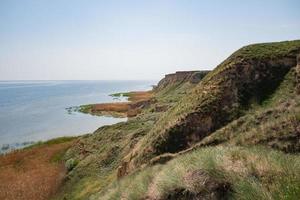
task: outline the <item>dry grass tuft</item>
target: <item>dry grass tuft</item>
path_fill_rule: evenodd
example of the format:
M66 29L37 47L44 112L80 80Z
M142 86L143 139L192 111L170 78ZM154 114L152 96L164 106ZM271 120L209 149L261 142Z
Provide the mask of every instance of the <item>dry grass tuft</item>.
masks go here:
M57 192L66 174L66 170L63 163L57 159L57 155L59 155L67 149L72 143L72 141L62 143L49 145L43 145L27 149L17 151L4 155L0 155L0 199L7 200L21 200L28 199L41 200L48 199Z

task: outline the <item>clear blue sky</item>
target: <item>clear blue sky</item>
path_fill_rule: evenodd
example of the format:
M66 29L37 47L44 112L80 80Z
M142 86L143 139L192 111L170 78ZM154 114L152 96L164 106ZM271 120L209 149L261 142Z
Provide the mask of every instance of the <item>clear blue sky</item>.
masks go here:
M300 0L253 0L249 1L233 0L209 0L205 1L195 0L179 0L119 1L109 0L105 1L81 0L0 0L0 80L18 79L22 80L81 79L159 79L165 74L180 70L191 70L212 69L234 51L244 45L253 43L300 39Z

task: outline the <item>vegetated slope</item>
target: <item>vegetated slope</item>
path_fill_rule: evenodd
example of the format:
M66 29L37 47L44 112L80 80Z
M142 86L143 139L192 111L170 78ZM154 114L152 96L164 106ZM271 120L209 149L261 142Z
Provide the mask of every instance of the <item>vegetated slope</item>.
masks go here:
M300 96L296 89L299 84L297 77L296 68L292 68L274 94L273 94L260 106L255 107L244 115L244 116L237 119L223 127L201 141L197 146L202 146L222 144L231 145L251 145L260 144L289 153L296 153L300 152Z
M90 195L100 191L106 187L110 183L117 180L118 176L118 168L121 164L122 159L127 155L140 139L144 137L158 121L162 113L166 112L169 108L185 95L187 91L196 86L195 80L191 81L190 73L187 72L185 80L175 81L177 84L170 84L166 85L159 90L155 90L153 98L152 104L148 106L136 117L129 118L127 122L120 123L110 126L105 126L97 130L92 134L80 138L67 153L65 157L66 162L69 167L69 174L64 186L55 199L87 199ZM191 74L196 74L201 72L194 72ZM203 74L207 74L207 72L203 72ZM123 173L119 169L119 173Z
M191 80L177 85L176 81L166 87L162 87L155 92L156 103L136 117L131 119L127 122L99 129L93 134L81 139L79 143L69 150L67 156L68 162L75 161L76 165L70 170L70 179L67 183L62 193L68 199L144 199L225 199L229 198L238 199L296 199L300 194L299 129L299 122L300 64L299 60L300 48L300 40L283 42L251 45L242 48L233 54L214 70L206 75L196 86ZM289 155L285 153L295 153L295 155Z
M66 174L66 170L62 159L65 152L72 144L75 138L69 137L64 137L38 143L21 150L17 150L6 154L0 155L0 200L22 200L26 199L43 200L48 199L55 194L62 184Z
M179 71L175 73L165 75L165 77L161 80L159 82L155 87L154 90L158 92L161 91L168 89L170 89L170 86L175 87L185 82L198 83L203 79L205 75L209 73L211 71L205 70L207 71Z
M93 196L91 199L112 200L125 199L158 200L199 200L206 199L210 200L225 199L242 199L246 200L255 199L265 200L276 199L290 199L295 200L299 198L300 192L300 157L295 155L287 155L281 152L276 151L260 147L241 147L235 146L229 147L219 146L217 147L211 147L201 148L177 157L163 165L160 164L149 167L127 176L112 184L105 190Z
M291 41L291 42L251 45L243 48L235 53L208 75L186 96L163 116L168 123L160 119L149 133L136 145L134 150L125 158L122 169L126 169L124 177L96 195L94 199L213 199L297 199L300 195L300 158L299 154L300 138L300 92L299 88L300 56L300 41ZM172 124L172 119L176 121L175 125ZM132 170L136 172L128 175ZM140 168L141 163L145 168ZM296 153L291 155L285 153ZM168 162L170 158L175 158Z
M233 54L210 73L188 94L183 97L179 102L164 114L151 130L135 147L125 158L122 167L122 171L126 174L135 170L139 167L150 162L150 160L164 153L174 153L179 152L192 146L228 123L244 115L254 105L263 103L278 87L288 72L297 65L297 56L300 51L300 41L289 41L274 43L250 45L242 48Z

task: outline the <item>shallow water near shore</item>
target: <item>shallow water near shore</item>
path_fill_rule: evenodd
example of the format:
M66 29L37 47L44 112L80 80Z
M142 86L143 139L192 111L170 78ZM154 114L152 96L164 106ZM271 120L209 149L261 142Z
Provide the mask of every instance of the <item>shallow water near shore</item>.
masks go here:
M46 140L57 137L66 136L73 136L91 132L104 125L108 125L127 120L126 118L117 118L100 116L94 116L77 112L68 112L67 108L84 104L120 101L120 99L109 96L110 94L119 92L149 90L156 81L0 81L0 152L12 148L19 148L27 145L33 142Z

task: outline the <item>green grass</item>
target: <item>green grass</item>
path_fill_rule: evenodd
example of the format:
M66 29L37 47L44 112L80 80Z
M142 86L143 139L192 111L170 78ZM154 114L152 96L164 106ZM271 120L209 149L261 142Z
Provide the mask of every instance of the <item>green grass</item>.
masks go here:
M223 74L221 72L231 69L235 64L240 63L241 63L246 60L270 60L283 57L288 56L292 53L299 52L300 48L300 40L295 40L291 41L287 41L270 43L266 43L254 44L243 47L238 50L231 55L213 70L213 72L209 74L206 78L207 81L211 80L213 77L219 74Z
M175 102L169 110L161 115L160 119L146 136L140 141L139 148L134 155L131 162L137 166L148 163L152 158L161 154L170 152L172 153L177 152L189 147L187 144L174 144L174 141L184 141L188 136L197 131L201 135L209 135L227 124L244 115L250 110L253 110L253 105L261 105L269 99L290 69L295 66L288 66L282 67L281 61L285 56L296 57L297 53L296 51L300 51L300 40L287 42L271 43L250 45L242 48L229 57L214 70L204 77L204 79L192 89L186 91L179 100ZM271 59L275 64L265 67L259 63L267 62ZM262 74L261 80L255 80L251 74ZM194 121L192 126L188 125L189 119L194 117L198 119ZM247 68L249 72L239 72L240 68ZM206 126L209 126L202 131L198 129ZM176 86L169 91L177 91ZM279 98L283 99L283 95ZM213 123L209 123L210 119ZM235 74L240 73L239 76Z
M148 195L159 199L165 197L177 188L184 188L190 192L200 193L206 190L206 187L201 188L201 184L205 183L204 179L222 182L226 181L230 184L231 190L229 192L232 199L297 199L300 194L300 158L260 147L251 148L233 147L216 147L214 148L205 148L180 156L164 165L159 165L151 167L124 178L120 181L113 184L104 192L97 195L95 199L120 199L120 197L128 197L125 199L141 199ZM188 182L185 178L188 172L200 170L209 174L205 177L200 177L190 180L193 182ZM193 189L193 185L198 187Z
M115 124L111 126L105 126L99 129L92 134L82 137L72 148L68 150L63 160L73 160L77 162L75 167L70 167L69 177L70 179L66 183L62 189L62 193L58 195L57 199L61 199L65 196L69 199L86 199L91 195L106 187L108 183L110 183L116 180L117 167L121 164L121 159L130 151L132 147L153 125L153 120L156 118L155 113L137 118L128 119L128 122L123 122Z
M86 105L80 105L78 111L83 113L87 113L85 114L90 113L91 113L91 110L93 106L92 104L88 104Z
M259 65L254 73L270 73L277 76L275 87L258 102L247 101L247 107L242 106L239 97L234 96L235 92L240 93L247 93L247 87L240 86L236 81L237 68L246 61L277 61L286 56L295 56L295 50L300 49L300 41L250 45L237 51L210 73L197 85L186 82L173 84L154 94L155 102L136 117L130 119L126 122L100 128L93 134L83 137L66 153L65 160L73 159L79 162L69 173L69 178L62 190L69 199L141 199L147 195L162 198L178 189L183 189L196 193L206 192L204 186L197 187L197 180L187 183L185 179L189 172L200 170L204 172L206 178L217 183L230 183L229 195L234 199L293 199L299 195L299 155L290 155L267 148L269 147L295 153L299 152L297 144L293 138L299 119L299 98L293 93L294 87L293 83L294 79L292 70L285 76L288 69L281 74L276 74L277 68L273 66L264 71ZM197 144L194 150L179 156L177 152L188 148L191 143L181 148L180 139L197 130L211 121L207 117L212 117L212 122L217 124L200 133L209 135ZM152 158L171 152L176 158L163 165L147 166ZM128 161L132 174L117 180L118 167ZM238 79L242 83L255 89L260 89L254 80L248 82ZM167 111L159 112L154 111L156 106L168 106ZM130 96L130 92L112 94L112 96ZM190 125L187 119L191 119L195 113L198 117ZM261 97L253 91L249 97ZM251 147L260 144L268 147ZM202 148L213 144L214 147ZM190 129L191 125L195 125L195 129Z
M122 97L120 96L126 97L130 97L132 93L133 92L121 92L117 93L111 94L108 96L117 97Z
M79 137L67 136L69 137L60 137L56 138L46 141L40 141L24 148L23 148L24 150L29 149L41 147L45 146L49 146L57 144L61 144L64 143L69 142ZM54 155L53 156L50 161L55 163L64 161L64 157L67 150L67 149L63 151L60 151Z
M261 106L264 108L268 107L272 107L280 101L287 101L295 97L295 88L296 78L295 69L291 69L286 75L281 83L273 94L272 94L266 99L262 102Z
M200 142L200 146L215 145L222 143L233 145L250 145L261 144L288 152L296 152L300 150L300 145L297 139L297 127L299 122L300 104L300 97L295 92L295 78L294 70L291 70L286 76L285 78L274 93L260 105L253 106L251 110L247 111L244 116L228 124L215 132Z
M63 159L65 154L67 150L63 151L61 151L57 153L51 158L51 162L58 163L64 161L64 159Z
M93 194L106 188L107 184L116 181L117 168L121 164L122 160L132 149L137 142L147 134L154 125L158 119L164 112L156 112L154 107L164 105L170 105L177 102L184 95L186 91L195 86L187 83L181 83L173 87L173 86L163 91L154 94L154 98L158 100L148 108L143 110L137 117L129 118L127 122L120 123L110 126L105 126L99 129L92 134L80 138L78 143L66 153L65 160L73 159L79 161L75 168L69 172L70 180L66 182L66 183L62 189L64 194L58 195L57 199L61 199L65 195L70 199L85 199L89 197ZM129 91L128 93L122 93L124 97L130 95ZM138 189L143 190L142 182ZM122 95L119 93L113 95L116 96ZM83 154L80 150L87 152ZM90 107L86 107L87 111Z
M295 40L293 41L288 41L269 43L253 44L242 48L235 56L238 57L238 56L242 56L245 58L257 58L261 59L268 58L274 58L278 57L289 56L289 53L295 50L299 50L300 42L300 40Z
M60 137L52 139L45 141L40 141L33 144L24 148L25 149L29 149L38 147L51 145L64 143L67 142L71 141L79 137L70 136L66 136L64 137Z

